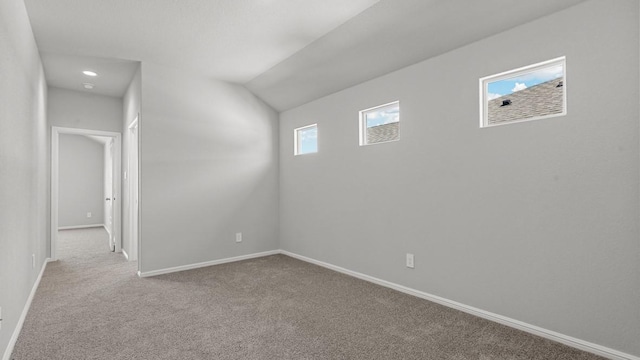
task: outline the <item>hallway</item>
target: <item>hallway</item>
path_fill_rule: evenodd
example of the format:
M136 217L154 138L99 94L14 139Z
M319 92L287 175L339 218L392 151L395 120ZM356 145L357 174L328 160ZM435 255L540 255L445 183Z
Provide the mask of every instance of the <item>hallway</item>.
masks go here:
M85 359L94 358L100 351L94 346L109 348L117 345L107 339L119 330L120 323L109 322L110 318L122 312L119 308L127 305L127 299L133 299L126 291L131 288L131 282L137 281L137 262L128 262L121 253L113 253L108 248L108 235L104 228L87 228L89 229L63 230L59 232L58 243L59 261L48 263L13 353L12 360L27 359ZM82 350L87 352L80 355Z
M58 256L59 262L69 265L78 265L81 263L91 263L94 261L100 262L110 260L118 263L127 260L120 254L112 253L109 248L108 243L108 234L103 227L69 230L62 230L58 231ZM49 269L56 263L50 263L47 268Z

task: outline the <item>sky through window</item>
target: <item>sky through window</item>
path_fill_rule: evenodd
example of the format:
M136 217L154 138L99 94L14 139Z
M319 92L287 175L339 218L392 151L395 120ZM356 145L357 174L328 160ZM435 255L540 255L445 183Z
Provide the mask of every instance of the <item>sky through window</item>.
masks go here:
M395 103L388 106L372 110L365 113L365 120L367 128L392 123L399 122L399 103Z
M317 144L318 136L317 125L313 125L302 128L296 130L297 152L295 153L299 155L311 153L315 153L319 150Z
M487 98L487 102L497 98L517 92L548 81L562 77L564 72L563 65L556 65L558 64L509 78L489 83L488 85Z

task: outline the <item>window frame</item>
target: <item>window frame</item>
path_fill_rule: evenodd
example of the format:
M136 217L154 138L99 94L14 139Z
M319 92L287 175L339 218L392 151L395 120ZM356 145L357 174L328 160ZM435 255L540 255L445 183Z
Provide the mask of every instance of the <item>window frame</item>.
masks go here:
M560 57L537 63L492 75L486 76L479 79L480 97L480 128L487 128L491 127L538 120L563 116L567 115L567 79L566 56ZM563 111L559 113L545 115L491 124L488 118L488 84L495 82L520 76L538 70L554 66L555 65L562 65L563 73Z
M397 100L362 110L359 111L359 145L362 146L374 145L388 143L398 141L400 140L400 131L398 127L398 138L394 140L390 140L378 142L370 143L367 142L367 134L366 119L365 114L373 111L374 110L392 106L393 105L397 105L399 114L400 114L400 101ZM400 123L401 119L397 122Z
M316 132L318 133L318 125L319 124L316 123L312 124L300 127L294 129L294 156L313 154L317 153L319 149L318 146L317 137L316 140L316 151L314 152L310 152L300 153L299 148L300 148L298 139L298 135L299 131L307 129L314 127L316 128Z

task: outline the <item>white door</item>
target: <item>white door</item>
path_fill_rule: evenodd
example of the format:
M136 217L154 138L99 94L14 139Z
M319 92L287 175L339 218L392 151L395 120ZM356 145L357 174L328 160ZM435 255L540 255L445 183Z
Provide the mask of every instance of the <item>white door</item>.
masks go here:
M109 235L109 244L111 251L116 251L114 225L114 208L113 204L115 191L114 190L114 186L115 182L113 178L114 176L113 166L114 150L114 141L111 137L105 145L105 166L104 171L105 177L104 181L105 207L105 226Z

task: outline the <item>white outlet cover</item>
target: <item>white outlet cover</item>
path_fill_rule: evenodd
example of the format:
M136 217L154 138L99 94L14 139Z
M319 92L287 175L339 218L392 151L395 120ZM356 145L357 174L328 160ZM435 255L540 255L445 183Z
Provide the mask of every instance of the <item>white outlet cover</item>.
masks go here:
M407 253L406 256L406 266L409 268L414 268L414 255L410 253Z
M87 212L87 218L91 218L92 217L92 213L91 212Z
M242 233L236 233L236 242L242 242Z

